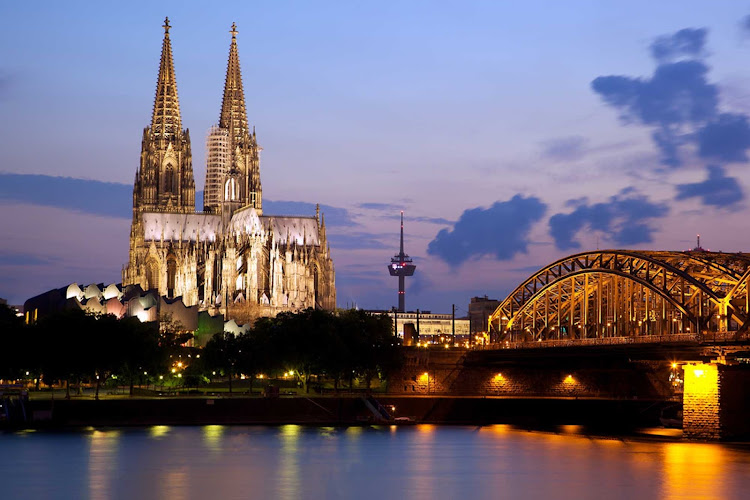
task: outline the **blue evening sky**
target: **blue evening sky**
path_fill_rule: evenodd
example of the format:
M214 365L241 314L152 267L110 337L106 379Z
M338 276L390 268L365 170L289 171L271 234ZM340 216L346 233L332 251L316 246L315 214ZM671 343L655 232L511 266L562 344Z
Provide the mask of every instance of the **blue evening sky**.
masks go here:
M407 251L419 266L407 289L407 307L446 312L454 302L462 314L472 295L502 298L534 269L570 253L599 248L687 249L701 232L703 246L716 250L750 251L746 233L747 151L750 147L750 39L747 22L750 2L647 1L329 2L3 2L0 6L0 220L0 295L15 303L68 282L118 282L127 253L132 181L138 164L142 128L149 125L165 16L169 16L183 123L191 132L196 183L202 190L205 172L204 145L207 130L218 118L232 22L236 22L248 113L262 146L261 169L266 213L312 213L315 202L324 205L332 241L340 305L387 309L396 303L396 283L384 267L398 248L398 211L406 210Z

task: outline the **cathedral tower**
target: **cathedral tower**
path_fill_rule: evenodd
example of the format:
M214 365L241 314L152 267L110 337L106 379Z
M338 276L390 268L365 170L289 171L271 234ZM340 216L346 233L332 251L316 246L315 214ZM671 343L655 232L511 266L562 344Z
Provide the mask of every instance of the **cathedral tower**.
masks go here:
M232 36L230 47L222 104L218 126L211 127L207 141L207 163L204 208L207 212L219 213L223 211L223 207L253 207L259 215L262 214L262 195L259 168L259 150L254 129L249 130L237 44L237 25L233 23L230 32ZM226 199L229 193L235 193L235 199Z
M167 18L163 26L165 31L163 42L151 123L143 132L140 165L135 177L133 200L134 220L138 218L138 213L145 211L159 211L181 213L190 213L195 211L195 187L192 163L189 131L182 129L181 118L169 31L171 27Z

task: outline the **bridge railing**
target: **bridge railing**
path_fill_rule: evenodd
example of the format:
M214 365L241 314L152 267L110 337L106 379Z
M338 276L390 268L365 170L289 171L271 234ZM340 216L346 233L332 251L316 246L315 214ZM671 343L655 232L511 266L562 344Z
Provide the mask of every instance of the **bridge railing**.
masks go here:
M658 343L689 342L717 343L737 341L736 332L710 332L703 334L678 334L658 336L654 335L648 335L628 337L611 337L595 338L528 341L503 341L483 345L478 345L474 348L481 350L514 349L523 349L592 346L605 345L618 345ZM742 337L747 340L747 334Z

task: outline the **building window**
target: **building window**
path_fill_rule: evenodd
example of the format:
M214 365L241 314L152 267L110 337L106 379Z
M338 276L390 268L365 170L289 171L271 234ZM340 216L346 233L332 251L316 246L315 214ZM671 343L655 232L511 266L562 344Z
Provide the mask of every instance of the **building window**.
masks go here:
M167 293L169 298L173 298L174 296L176 276L176 261L174 257L170 257L167 262Z
M165 191L170 193L174 191L174 171L171 164L168 164L165 173L165 179L164 181Z
M157 261L152 259L147 263L146 268L146 284L147 290L159 290L159 266Z

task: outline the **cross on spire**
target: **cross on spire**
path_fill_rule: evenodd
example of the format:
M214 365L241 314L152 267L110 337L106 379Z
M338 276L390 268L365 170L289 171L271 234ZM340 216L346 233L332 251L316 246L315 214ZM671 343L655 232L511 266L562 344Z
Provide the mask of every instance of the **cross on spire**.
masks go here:
M165 30L165 34L168 34L171 27L169 23L169 21L168 17L165 17L165 23L163 26L163 27Z
M232 38L236 38L236 36L238 33L237 29L236 28L236 23L233 22L230 32L232 34Z

